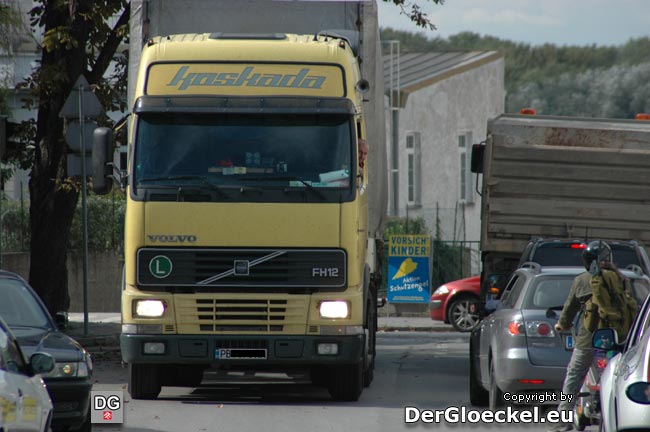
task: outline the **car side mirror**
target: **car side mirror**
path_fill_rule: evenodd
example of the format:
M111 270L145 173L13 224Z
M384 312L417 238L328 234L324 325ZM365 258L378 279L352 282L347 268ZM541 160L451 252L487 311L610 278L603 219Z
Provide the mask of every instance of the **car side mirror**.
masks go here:
M63 311L60 311L56 313L55 318L55 322L57 326L61 329L65 329L68 326L69 322L69 318L67 312Z
M55 365L55 361L51 354L40 352L35 352L30 358L30 363L32 370L34 374L44 374L50 372L54 369Z
M592 347L598 349L607 351L612 350L620 350L617 333L614 329L610 328L605 328L601 329L597 329L594 333L592 337Z

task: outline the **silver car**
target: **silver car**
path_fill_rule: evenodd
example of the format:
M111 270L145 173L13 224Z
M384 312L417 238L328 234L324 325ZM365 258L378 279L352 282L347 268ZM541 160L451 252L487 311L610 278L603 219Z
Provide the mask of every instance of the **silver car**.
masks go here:
M647 297L638 314L625 341L612 347L621 353L610 359L601 377L600 386L601 418L601 425L600 430L605 431L636 430L650 430L650 297ZM611 329L601 329L595 333L593 339L598 346L602 346L603 340L616 342L619 336Z
M488 405L493 409L510 402L515 402L511 396L537 395L560 391L573 346L573 340L570 334L559 334L553 329L569 292L574 278L585 270L580 267L542 267L534 263L528 263L513 273L497 303L497 310L485 318L472 333L470 340L470 400L475 405ZM558 404L555 399L532 401Z

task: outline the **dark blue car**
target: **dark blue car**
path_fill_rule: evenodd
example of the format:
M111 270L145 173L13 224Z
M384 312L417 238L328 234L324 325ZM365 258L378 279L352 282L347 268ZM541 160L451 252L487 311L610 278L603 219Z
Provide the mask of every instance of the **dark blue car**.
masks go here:
M89 354L77 341L60 331L46 308L38 296L25 280L18 275L10 272L0 271L0 314L14 334L27 358L37 351L51 354L55 360L55 369L43 376L49 394L54 406L52 425L54 431L74 430L91 431L90 414L90 393L92 386L92 362Z

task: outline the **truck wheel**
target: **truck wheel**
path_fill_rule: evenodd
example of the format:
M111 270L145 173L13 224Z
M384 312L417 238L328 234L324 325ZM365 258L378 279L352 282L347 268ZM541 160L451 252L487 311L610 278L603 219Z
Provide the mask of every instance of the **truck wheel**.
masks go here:
M465 296L454 300L450 307L447 314L449 321L456 330L460 332L468 332L474 329L480 321L478 302L476 298Z
M328 390L333 399L337 401L357 401L363 389L363 361L354 364L337 366L333 368L328 386Z
M364 363L365 363L363 375L363 383L364 387L369 387L374 378L376 343L377 317L377 312L376 308L377 302L372 293L370 296L367 307L367 321L366 328L368 332L367 335L366 352L364 358Z
M488 391L483 388L483 387L477 378L474 358L475 354L473 345L470 340L469 357L470 364L469 373L469 384L470 402L475 406L480 406L482 407L488 405Z
M159 369L157 365L143 364L133 364L129 363L129 378L128 391L133 399L153 399L157 398L161 390L161 383L159 373Z

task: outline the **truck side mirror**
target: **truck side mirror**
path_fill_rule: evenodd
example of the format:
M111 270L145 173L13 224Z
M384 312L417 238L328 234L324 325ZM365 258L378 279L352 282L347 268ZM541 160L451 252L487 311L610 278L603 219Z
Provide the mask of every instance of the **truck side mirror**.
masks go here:
M483 173L483 163L485 148L486 146L483 142L478 144L473 144L471 154L471 173Z
M487 281L487 293L494 299L498 299L504 287L506 280L506 275L497 273L488 275Z
M95 129L93 136L92 160L94 177L93 178L93 191L97 194L103 195L109 192L112 186L112 171L113 167L112 160L112 147L113 141L112 132L111 128L101 127Z

